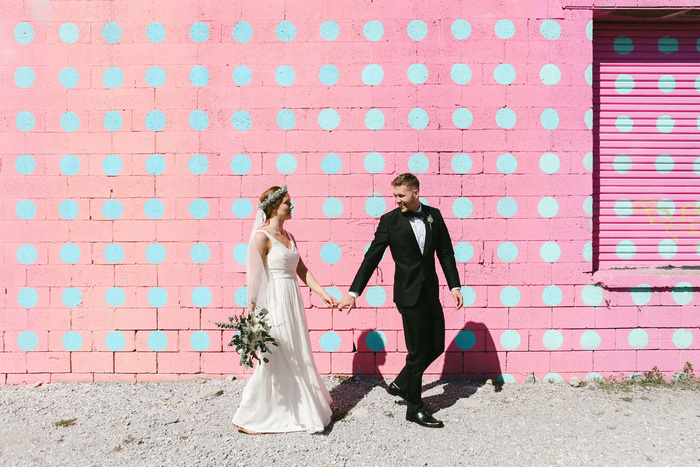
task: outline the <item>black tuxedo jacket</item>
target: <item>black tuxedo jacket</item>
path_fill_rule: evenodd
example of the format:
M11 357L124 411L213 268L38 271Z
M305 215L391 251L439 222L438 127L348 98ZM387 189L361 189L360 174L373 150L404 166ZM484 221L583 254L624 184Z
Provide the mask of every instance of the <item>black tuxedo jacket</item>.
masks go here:
M426 236L424 250L422 255L408 217L397 208L383 215L380 219L374 238L352 283L350 290L359 294L363 291L388 246L395 263L394 290L394 301L398 307L410 307L416 305L424 282L428 293L437 299L439 295L439 284L435 266L435 256L438 258L450 289L460 287L460 281L451 240L442 216L438 209L422 205L422 210L426 219Z

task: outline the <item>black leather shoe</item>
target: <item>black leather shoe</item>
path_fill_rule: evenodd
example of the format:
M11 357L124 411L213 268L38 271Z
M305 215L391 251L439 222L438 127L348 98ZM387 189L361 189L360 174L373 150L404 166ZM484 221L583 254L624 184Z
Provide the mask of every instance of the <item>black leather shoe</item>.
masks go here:
M440 428L444 427L443 422L434 418L433 416L428 413L423 411L421 411L414 413L406 413L406 420L411 422L416 423L424 427L433 428Z
M405 399L404 395L398 386L396 386L394 382L393 382L388 385L386 390L390 395L398 397Z

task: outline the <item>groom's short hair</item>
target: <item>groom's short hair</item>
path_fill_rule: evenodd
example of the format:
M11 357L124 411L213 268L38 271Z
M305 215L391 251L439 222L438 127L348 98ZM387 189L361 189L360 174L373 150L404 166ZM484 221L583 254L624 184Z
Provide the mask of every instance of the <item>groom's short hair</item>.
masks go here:
M416 176L410 173L403 173L396 177L391 183L392 187L396 187L404 185L411 189L415 189L420 190L419 181Z

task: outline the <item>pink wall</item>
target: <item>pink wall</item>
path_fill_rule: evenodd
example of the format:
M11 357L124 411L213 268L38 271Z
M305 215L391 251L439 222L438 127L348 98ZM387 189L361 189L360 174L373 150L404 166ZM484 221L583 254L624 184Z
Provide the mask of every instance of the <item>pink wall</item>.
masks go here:
M670 377L688 361L700 367L700 322L694 293L683 288L684 278L664 278L665 289L649 291L638 286L654 282L648 277L626 277L622 289L602 289L591 272L592 100L592 13L540 2L324 2L134 1L9 1L3 2L1 79L0 252L0 382L162 380L245 373L227 343L231 336L213 324L242 309L245 299L243 255L258 195L272 184L288 183L297 210L288 226L300 242L303 259L323 285L345 293L382 212L392 208L390 179L407 170L420 176L424 201L442 210L452 234L468 307L458 312L446 308L448 352L427 371L431 377L497 377L521 382L529 372L553 379L629 373L658 367ZM352 315L328 310L305 289L309 326L319 369L324 373L396 374L405 356L400 317L391 303L392 263L388 253Z

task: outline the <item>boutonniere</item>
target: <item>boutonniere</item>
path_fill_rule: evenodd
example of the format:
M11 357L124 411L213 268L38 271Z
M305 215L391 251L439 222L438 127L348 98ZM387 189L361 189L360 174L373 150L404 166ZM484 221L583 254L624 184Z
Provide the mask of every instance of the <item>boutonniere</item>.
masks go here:
M432 215L428 214L430 215L427 215L426 220L427 221L430 228L432 229L432 225L434 221Z

